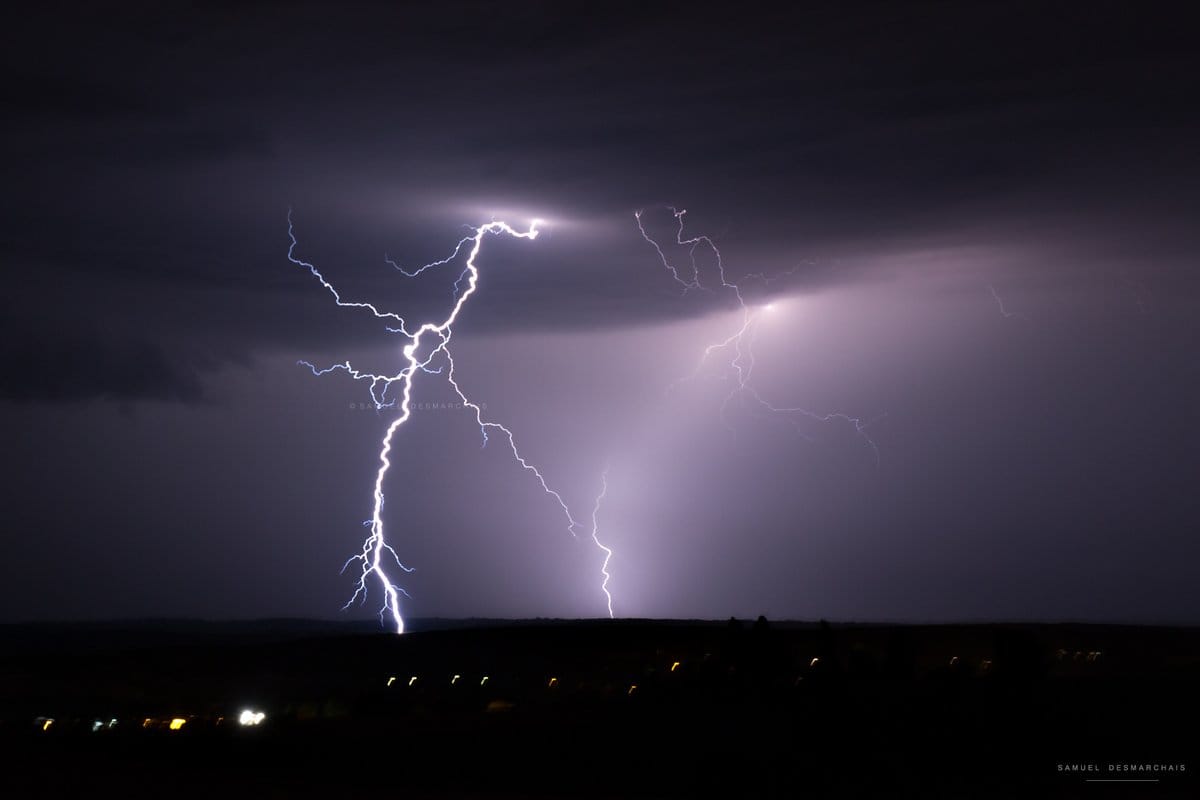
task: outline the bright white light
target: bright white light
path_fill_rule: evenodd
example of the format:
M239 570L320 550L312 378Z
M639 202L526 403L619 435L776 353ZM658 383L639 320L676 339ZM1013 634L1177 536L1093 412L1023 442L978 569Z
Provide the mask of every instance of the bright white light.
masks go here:
M775 303L768 303L763 306L763 310L769 312L773 312L776 308Z
M243 726L256 726L265 720L265 712L257 712L247 709L240 712L238 720L239 724Z
M484 419L482 407L470 400L456 381L454 361L448 348L454 325L466 302L477 290L480 272L475 262L486 236L495 233L528 240L535 240L545 219L533 218L527 231L519 231L498 219L473 229L473 233L460 239L450 256L412 270L388 259L395 268L410 278L447 263L466 253L464 267L454 284L454 305L442 321L425 323L411 330L403 318L394 312L382 311L371 303L346 301L314 265L295 256L298 245L289 211L288 232L291 243L286 256L291 262L308 270L333 297L338 306L369 310L376 318L393 321L399 326L386 329L407 339L401 349L406 364L395 376L361 372L348 361L325 368L318 368L308 361L297 362L318 376L343 369L355 380L369 380L371 397L377 409L396 408L398 413L386 430L380 443L379 464L375 478L373 515L365 524L371 530L358 553L346 561L343 571L356 560L360 565L357 586L346 606L366 597L369 583L377 579L384 595L380 618L390 614L397 633L405 632L399 597L405 591L389 577L384 567L394 560L401 571L409 574L413 569L404 565L384 535L383 515L385 478L392 464L393 443L397 430L412 418L413 383L418 373L439 374L445 369L446 379L465 407L473 412L485 446L492 430L502 434L518 464L537 478L543 490L558 503L566 519L568 532L575 537L579 526L561 495L550 487L541 472L521 455L512 432L502 424ZM602 586L607 597L608 575L605 571ZM606 555L605 566L612 551L597 543ZM434 367L434 360L441 358L445 363ZM612 616L610 597L608 613Z

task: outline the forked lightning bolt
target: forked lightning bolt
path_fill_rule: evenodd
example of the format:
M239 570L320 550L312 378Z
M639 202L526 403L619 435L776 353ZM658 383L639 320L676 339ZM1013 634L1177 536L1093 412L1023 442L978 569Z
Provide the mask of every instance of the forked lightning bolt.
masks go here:
M690 380L699 376L706 365L717 353L733 351L727 364L733 375L733 387L722 404L721 417L728 427L726 412L730 403L736 399L749 402L761 411L790 420L798 434L808 438L801 429L797 416L820 422L838 421L851 425L855 432L872 451L878 466L880 455L878 447L866 430L874 420L867 421L839 412L823 414L801 407L776 405L763 398L750 381L756 363L753 348L761 315L775 310L771 303L753 306L746 302L740 282L729 280L720 250L708 235L686 236L685 231L685 210L668 206L676 227L673 245L687 249L689 263L687 268L677 267L668 256L662 245L648 233L643 223L643 211L634 212L636 223L643 239L652 246L662 264L670 273L674 281L683 287L683 295L693 290L713 293L724 292L735 299L741 312L741 324L730 335L705 347L696 368L682 380ZM714 287L705 283L697 257L697 250L702 248L711 252L715 263L716 281ZM764 282L775 277L757 273L741 279L755 278Z
M540 219L532 220L527 230L519 231L502 221L493 221L473 229L472 234L461 239L449 257L407 271L388 259L390 263L407 276L414 277L429 269L453 262L466 250L465 266L454 284L454 303L448 315L440 322L426 322L411 331L404 318L395 313L381 310L372 303L346 301L314 265L295 256L297 242L289 210L288 221L289 245L288 260L307 269L331 294L339 306L364 309L380 319L396 323L386 329L407 338L402 350L405 365L395 375L380 375L357 370L348 361L321 369L305 361L299 362L318 376L342 369L355 380L368 382L370 395L377 409L398 408L398 414L387 428L382 440L373 492L374 504L371 518L364 523L370 530L360 552L349 559L342 570L357 560L361 568L356 588L346 607L360 599L365 602L369 582L374 578L382 588L385 599L379 615L390 615L397 634L405 630L398 595L407 593L391 579L385 567L391 559L403 572L413 571L402 563L386 537L383 518L385 477L390 469L395 432L411 418L413 381L418 372L445 374L449 383L464 405L472 411L486 446L490 431L497 432L504 438L518 464L536 477L541 487L561 508L572 536L576 536L578 524L560 493L552 489L539 469L521 455L511 430L499 423L485 419L481 406L470 400L460 386L455 374L455 364L449 348L454 323L467 301L477 288L479 273L475 262L485 237L490 234L533 240L537 238ZM611 596L607 588L607 565L612 552L595 538L594 511L592 540L605 554L602 587L612 616ZM400 394L389 397L389 390L398 382Z
M592 525L591 538L596 547L603 551L605 555L601 570L603 577L601 588L606 597L608 614L610 619L614 617L612 603L612 597L607 585L611 577L608 571L608 566L613 553L611 549L600 542L598 517L601 505L607 494L608 487L607 480L608 470L606 466L601 475L601 492L596 498L592 513Z

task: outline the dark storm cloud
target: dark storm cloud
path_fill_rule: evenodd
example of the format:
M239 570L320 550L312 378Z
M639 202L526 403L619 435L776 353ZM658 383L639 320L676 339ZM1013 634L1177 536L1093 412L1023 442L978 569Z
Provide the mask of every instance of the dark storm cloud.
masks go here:
M316 287L283 258L285 208L297 205L303 253L352 289L400 299L414 309L436 305L439 288L404 285L380 264L383 251L439 255L457 233L449 209L425 230L431 206L509 205L577 217L600 231L578 241L565 229L557 253L493 284L496 302L479 302L465 323L475 330L617 326L719 310L722 298L677 303L632 226L631 211L667 201L693 208L693 220L727 247L732 275L794 270L769 293L802 292L875 275L872 257L921 248L931 236L946 246L1017 236L1025 245L1118 247L1148 229L1155 248L1191 251L1195 237L1178 207L1195 199L1196 160L1185 133L1200 111L1183 101L1197 81L1186 29L1118 5L908 5L867 3L754 8L627 4L565 9L554 4L406 8L260 4L193 8L129 5L125 14L75 8L66 20L52 6L7 24L4 145L12 157L1 206L0 244L12 270L32 261L61 274L89 274L96 292L78 312L106 322L106 275L122 277L119 290L140 295L139 309L162 307L182 287L228 288L243 297L194 305L166 349L197 340L248 356L292 334L304 341L368 341L375 329L325 315L300 322L278 310ZM47 326L35 335L65 351L74 344ZM1121 224L1079 227L1087 215L1115 217ZM1085 270L1074 257L1058 267L1075 281ZM670 217L662 211L654 234L671 236Z
M94 335L88 336L76 331L54 337L15 345L10 338L0 349L0 360L6 367L0 375L0 398L22 402L50 402L87 399L198 401L204 396L199 371L179 364L177 354L169 355L162 346L147 340L118 341Z
M0 103L9 114L31 115L68 121L92 118L119 117L143 114L150 110L148 106L138 102L136 98L114 87L89 82L82 76L63 76L39 73L27 69L10 72L8 81L0 88Z
M382 257L413 266L445 256L469 225L497 216L551 220L536 243L489 239L480 288L455 331L459 371L576 505L591 503L599 464L613 456L611 505L604 507L623 612L726 616L735 612L846 617L1056 616L1196 620L1194 502L1185 498L1197 444L1185 413L1194 407L1199 179L1196 30L1181 5L994 3L669 3L48 5L9 11L1 26L4 179L0 187L0 390L11 486L0 505L8 536L0 603L10 615L144 614L147 607L188 614L328 613L346 599L335 569L356 548L384 415L362 410L362 384L309 376L294 361L396 364L394 341L372 317L338 307L305 269L286 260L291 207L300 258L316 263L344 294L423 320L448 307L452 268L405 280ZM591 553L543 535L561 522L501 446L479 450L478 432L458 414L423 410L389 476L416 574L417 609L474 614L596 610ZM727 383L698 381L664 399L664 386L691 368L700 345L739 322L728 295L680 292L633 224L636 208L660 240L675 235L666 203L689 209L689 232L712 234L733 277L748 275L747 299L781 306L757 342L759 388L771 399L873 419L880 465L845 420L794 430L735 405L736 438L719 424ZM62 593L41 587L45 541L61 543ZM431 377L418 388L423 400L445 399L446 384ZM988 287L1021 316L1004 317Z

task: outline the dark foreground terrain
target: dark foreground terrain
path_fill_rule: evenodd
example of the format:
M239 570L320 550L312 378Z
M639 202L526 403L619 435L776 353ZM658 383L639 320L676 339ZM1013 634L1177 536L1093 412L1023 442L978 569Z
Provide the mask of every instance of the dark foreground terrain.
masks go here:
M11 797L634 797L1200 797L1200 630L1078 625L887 626L757 623L595 622L485 623L392 636L349 626L296 623L7 626L0 628L0 795ZM258 726L238 724L245 710L266 714Z

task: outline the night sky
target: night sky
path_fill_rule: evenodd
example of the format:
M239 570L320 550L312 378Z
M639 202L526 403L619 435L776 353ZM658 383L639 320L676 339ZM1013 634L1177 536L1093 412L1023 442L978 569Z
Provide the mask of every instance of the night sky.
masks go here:
M337 306L316 279L287 259L289 208L303 257L344 293L425 322L445 317L457 269L404 278L384 258L412 267L447 256L471 225L547 219L536 242L488 237L478 260L482 277L453 334L458 380L585 520L608 464L609 490L599 514L617 616L866 620L1071 620L1199 623L1200 285L1199 33L1180 5L1004 3L661 4L635 3L379 4L48 5L7 11L3 20L0 379L4 482L0 502L0 619L338 617L355 581L338 570L361 546L382 435L395 412L370 408L366 387L337 372L317 379L296 360L398 371L401 341L370 315ZM391 543L415 572L402 578L407 616L600 617L599 551L568 533L560 510L496 440L481 450L479 430L440 375L417 376L412 420L397 434L384 514ZM729 353L686 382L705 346L735 333L742 317L729 292L683 292L639 233L634 212L660 242L675 236L669 204L687 209L688 233L710 235L753 305L774 305L757 330L754 387L772 403L862 419L879 458L851 422L762 414L729 396ZM343 616L371 618L379 593ZM698 266L712 279L711 253L699 249Z

